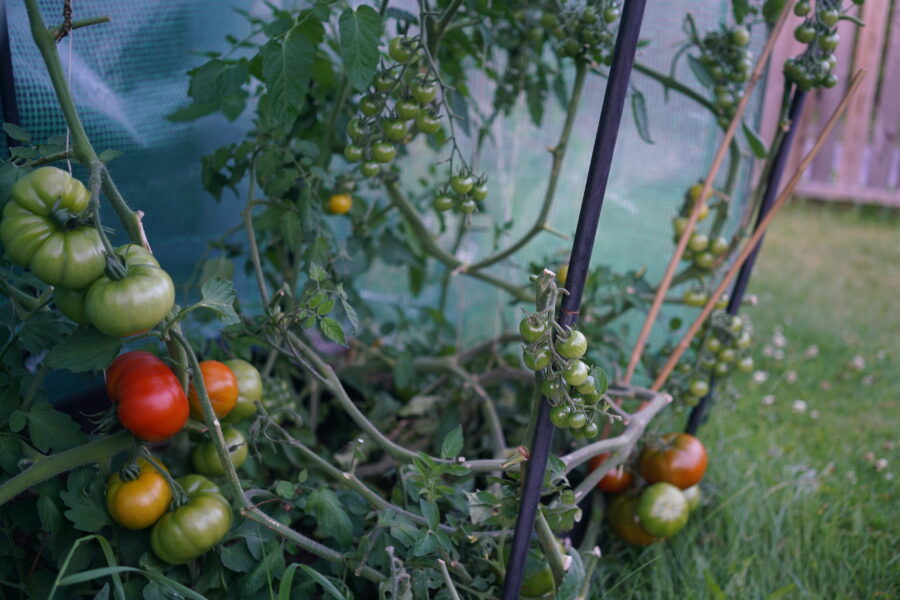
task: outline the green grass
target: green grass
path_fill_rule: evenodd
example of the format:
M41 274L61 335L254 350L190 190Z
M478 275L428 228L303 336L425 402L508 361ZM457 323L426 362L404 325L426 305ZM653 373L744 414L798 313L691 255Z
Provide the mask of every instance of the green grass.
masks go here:
M754 383L746 376L734 383L741 396L720 401L700 434L710 453L710 466L703 483L705 504L681 533L663 544L641 550L627 549L618 542L605 540L602 589L595 589L593 597L646 599L715 598L900 598L900 510L897 496L900 432L900 217L832 207L801 205L788 208L776 220L764 246L750 289L760 302L746 311L753 320L757 368L770 376L764 383ZM779 350L773 342L776 330L784 336L783 359L764 355ZM683 415L672 415L668 427L682 427ZM889 461L878 471L871 457ZM793 407L797 399L807 403L802 412ZM811 358L810 346L818 347L818 355ZM861 369L850 364L862 356Z

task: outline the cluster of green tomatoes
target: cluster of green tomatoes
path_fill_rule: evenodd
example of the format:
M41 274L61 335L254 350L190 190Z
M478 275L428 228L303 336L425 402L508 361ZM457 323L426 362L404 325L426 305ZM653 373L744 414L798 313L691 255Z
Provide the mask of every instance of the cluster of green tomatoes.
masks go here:
M743 316L728 314L721 309L711 315L691 344L694 361L681 363L671 385L673 395L682 399L686 406L694 406L710 392L709 377L713 375L720 380L728 377L735 371L746 373L753 371L754 363L750 351L752 341L751 328Z
M838 77L833 71L837 62L834 52L840 42L836 26L841 17L842 0L818 0L814 13L809 0L800 0L794 6L794 12L797 16L806 17L804 21L794 29L794 38L808 47L800 56L785 61L784 72L787 78L797 84L799 88L806 91L815 88L831 88L837 85ZM864 0L854 0L854 4L862 4Z
M618 3L611 0L602 0L598 2L587 2L583 4L563 2L561 7L555 3L548 3L543 7L533 11L521 10L516 12L515 17L526 39L534 44L542 42L547 31L555 41L554 48L557 55L562 58L584 56L590 57L599 62L610 63L615 35L610 26L621 17Z
M694 232L689 239L687 248L682 256L682 260L692 262L694 266L702 270L708 270L713 266L717 258L728 251L729 247L728 241L723 237L719 236L711 239L708 235L700 232ZM673 240L676 244L687 227L688 221L686 214L690 212L694 204L699 201L703 186L700 182L690 188L686 194L685 202L680 215L673 219ZM698 221L704 221L709 216L709 208L705 201L698 215Z
M564 329L554 322L547 313L536 313L524 317L519 325L519 331L526 344L523 353L524 364L530 369L543 372L541 391L553 406L549 417L556 427L570 429L576 437L593 438L599 434L598 417L603 414L601 401L607 388L607 377L601 369L592 369L583 359L587 349L587 340L582 332L572 329Z
M750 40L750 32L746 26L740 25L728 28L724 25L721 30L708 32L700 44L701 52L698 60L706 69L713 81L713 103L717 112L720 126L727 127L744 93L744 86L750 76L754 62L754 55L748 48Z

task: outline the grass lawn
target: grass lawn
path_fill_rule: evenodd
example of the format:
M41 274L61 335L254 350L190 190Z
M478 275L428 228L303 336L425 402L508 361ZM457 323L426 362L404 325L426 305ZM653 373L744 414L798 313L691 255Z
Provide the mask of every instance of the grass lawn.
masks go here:
M777 217L759 260L750 290L760 301L747 311L754 325L755 358L760 374L735 381L741 397L720 401L700 435L710 453L710 466L703 483L706 502L683 531L665 543L645 549L632 549L607 539L604 544L602 598L777 598L854 599L900 598L900 506L898 502L900 443L900 216L832 206L793 205ZM683 415L673 415L669 427L683 427Z

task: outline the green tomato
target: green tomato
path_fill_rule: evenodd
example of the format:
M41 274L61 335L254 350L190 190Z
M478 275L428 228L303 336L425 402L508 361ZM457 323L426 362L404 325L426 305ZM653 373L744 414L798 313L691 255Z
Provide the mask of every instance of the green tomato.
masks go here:
M730 36L731 42L735 45L740 47L747 46L750 40L750 34L746 27L738 26L733 29Z
M225 474L225 469L216 451L215 445L210 441L197 444L191 452L191 462L195 470L199 473L206 476L221 476ZM227 425L221 428L226 445L229 449L229 455L233 465L236 469L243 465L248 456L247 442L244 436L238 429Z
M365 115L371 117L375 116L381 113L383 106L383 102L378 97L371 95L362 98L359 104L359 110Z
M53 293L53 298L58 310L78 324L86 325L90 323L84 308L85 291L68 290L60 287L55 287Z
M580 394L587 396L595 395L596 391L596 385L594 377L592 375L588 375L582 383L576 386L576 391Z
M184 564L208 552L224 538L232 523L232 510L227 500L218 493L204 492L195 492L186 504L164 514L154 526L151 533L151 547L157 557L167 563L177 565Z
M739 359L736 366L737 370L743 373L749 373L753 371L754 365L753 357L747 356Z
M418 82L413 85L412 90L412 94L416 101L421 105L426 105L432 102L436 98L437 92L437 87L434 83L422 82Z
M550 419L554 426L558 428L567 428L568 426L570 410L569 409L565 402L561 402L550 410Z
M574 386L578 386L584 383L587 379L589 375L589 368L587 364L580 360L574 360L562 375L567 384Z
M718 360L725 363L734 363L737 357L736 352L733 348L727 347L722 349L718 353Z
M559 24L558 17L554 13L550 12L544 12L541 17L539 23L545 28L550 29L554 27Z
M689 510L688 502L681 490L676 486L666 482L659 482L648 486L642 493L637 503L636 512L644 529L651 535L657 537L669 537L679 532L686 524L688 520Z
M450 183L451 189L456 193L461 195L466 194L474 187L474 179L469 175L458 175L451 178Z
M358 118L354 118L349 121L347 128L348 136L355 142L363 141L370 133L367 127L363 126L361 122Z
M124 245L114 251L124 261L125 275L121 280L113 280L107 275L102 275L90 287L85 295L84 308L88 320L101 332L112 337L124 337L147 331L163 320L174 306L175 290L173 281L148 251L138 245Z
M453 207L454 201L452 197L442 194L436 197L433 202L434 208L439 211L445 211L450 209Z
M688 247L694 252L703 252L708 247L709 243L708 236L704 234L700 233L695 233L691 235L688 243Z
M482 183L477 183L471 192L471 195L474 200L478 202L485 200L488 194L488 188L486 184Z
M382 123L382 128L384 135L388 140L395 141L399 141L403 139L407 132L407 127L405 122L401 120L387 120Z
M587 417L585 413L581 411L573 411L568 414L567 419L567 424L568 428L575 430L579 430L587 424Z
M837 75L833 73L828 73L822 80L821 84L826 88L834 88L839 82Z
M389 72L382 72L375 80L374 86L377 92L383 93L387 93L391 91L397 83L397 78Z
M617 20L620 16L620 12L618 8L614 6L608 6L604 11L604 19L607 23L611 23Z
M802 17L808 15L811 11L811 5L806 0L802 0L794 5L794 15Z
M94 227L86 225L69 225L70 220L89 210L90 194L83 184L63 170L55 167L43 167L33 171L14 183L9 201L5 205L0 223L0 240L10 261L29 269L46 284L77 290L87 287L103 273L106 263L105 252L98 232Z
M466 199L461 202L458 207L460 212L466 214L470 214L476 211L477 205L474 200Z
M541 598L554 591L555 587L555 582L551 568L547 560L539 551L533 549L529 551L525 566L525 570L520 591L520 597L527 600Z
M818 17L821 22L828 27L832 27L836 25L840 17L839 11L833 8L823 8L818 11Z
M541 384L541 393L550 400L554 401L563 395L563 384L556 378L549 378L543 380Z
M362 148L354 144L348 144L344 149L344 156L347 161L353 163L362 161L364 157L364 152Z
M584 335L579 330L572 330L567 338L563 339L558 339L555 346L556 350L563 358L570 359L580 358L585 354L587 347L587 341Z
M524 364L530 369L536 371L544 369L550 365L552 358L549 348L544 347L539 349L533 353L526 352L523 356Z
M365 177L369 178L377 176L381 171L380 165L376 162L365 162L360 165L359 169L361 174Z
M713 372L716 376L721 377L727 376L731 369L731 364L726 362L720 361L716 361L713 368Z
M544 334L547 331L549 323L546 319L538 318L531 316L527 316L520 321L519 326L519 332L523 339L528 343L533 343L538 341Z
M710 336L705 343L705 347L708 351L713 353L717 353L721 350L722 346L721 342L718 338L714 336Z
M689 390L690 394L698 398L705 397L709 392L710 388L708 382L704 380L700 379L695 379L690 382L689 386Z
M585 394L581 396L582 403L586 406L594 406L598 404L603 396L595 389L588 393L582 393Z
M676 217L673 221L673 228L677 236L681 236L686 229L688 222L688 218L684 217Z
M224 419L225 423L235 423L253 415L257 410L255 402L262 400L263 390L262 378L258 370L250 363L241 359L231 359L223 362L235 375L238 381L238 398L236 404Z
M832 33L819 39L819 46L825 50L832 51L836 49L839 44L840 36L836 31Z
M727 250L729 245L727 240L723 237L719 236L713 240L710 245L710 251L714 256L718 256L724 254Z
M592 421L588 423L580 429L580 436L584 438L594 438L598 436L600 432L599 427L597 423Z
M696 307L702 307L708 302L708 295L703 290L689 289L684 292L682 299L687 306Z
M408 99L404 99L396 103L394 110L399 117L406 120L414 119L418 117L421 112L421 109L418 104L413 101Z
M802 43L807 44L811 42L815 39L816 33L815 28L804 23L797 26L794 31L794 36L796 40Z
M395 61L402 64L408 62L412 57L414 53L411 41L404 36L395 36L389 43L389 48L388 52L390 57Z
M441 128L440 118L436 115L424 110L423 109L416 118L416 125L419 130L428 135L436 134Z
M742 318L737 315L733 315L730 320L728 326L729 330L733 333L738 334L742 329L744 324Z
M744 350L749 348L752 342L752 339L750 333L746 331L742 331L735 341L735 346L740 349Z
M703 269L707 269L711 268L715 261L715 256L710 252L706 251L698 254L694 257L694 264Z
M393 160L396 155L396 148L391 144L387 142L378 142L372 146L372 156L376 163L387 163Z
M702 498L701 488L699 484L695 484L695 485L683 490L682 493L687 501L689 510L691 513L700 506Z
M189 497L193 496L198 493L213 493L220 494L221 490L214 482L203 476L198 474L190 474L179 478L175 480L184 490Z

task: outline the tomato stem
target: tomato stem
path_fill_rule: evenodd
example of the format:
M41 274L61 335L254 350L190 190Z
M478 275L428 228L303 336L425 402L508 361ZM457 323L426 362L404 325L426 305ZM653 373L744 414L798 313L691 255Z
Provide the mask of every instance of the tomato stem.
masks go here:
M171 505L173 510L188 503L189 497L183 488L171 475L168 470L164 468L160 462L155 459L147 448L142 443L139 450L140 455L148 461L153 467L167 482L172 492L173 499Z

